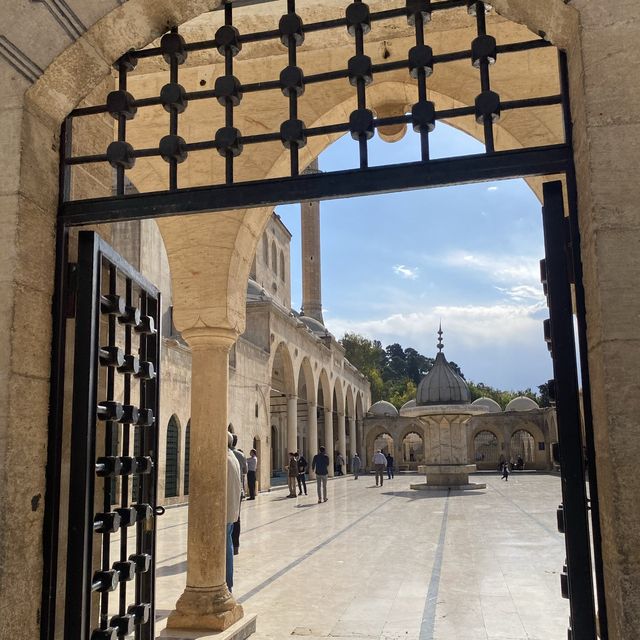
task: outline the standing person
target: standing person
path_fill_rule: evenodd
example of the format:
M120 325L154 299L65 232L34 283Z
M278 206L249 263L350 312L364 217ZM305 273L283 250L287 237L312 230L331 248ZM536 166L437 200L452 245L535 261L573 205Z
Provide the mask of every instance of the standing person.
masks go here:
M325 447L320 445L319 453L314 456L312 460L312 469L316 474L317 489L318 499L318 503L325 502L327 501L327 486L328 468L330 461L329 457L325 452Z
M339 451L336 456L336 475L340 476L344 475L342 469L342 468L344 464L344 459L341 453Z
M256 494L255 490L256 488L256 482L257 468L258 462L257 453L255 449L251 449L250 456L247 460L247 482L248 486L249 496L248 500L255 500Z
M387 465L387 460L385 456L379 448L373 458L373 462L375 470L376 486L383 486L383 481L384 470Z
M292 498L296 497L296 488L298 473L298 468L297 463L294 452L289 452L289 463L286 467L288 471L288 481L289 495L286 497Z
M227 468L227 485L226 516L227 530L226 561L226 582L230 593L233 587L233 554L234 548L232 539L234 524L239 518L242 487L242 482L240 466L236 457L231 450L233 440L231 433L228 433Z
M297 478L298 486L298 495L302 495L304 490L304 495L307 495L306 480L306 474L308 467L308 463L305 459L303 454L299 454L297 461L298 467L298 474Z
M509 472L509 464L505 461L503 464L502 473L502 477L500 478L508 482Z
M393 478L394 476L394 459L391 453L387 453L386 456L386 462L388 478L389 480Z
M356 451L353 457L352 462L352 471L355 479L357 480L361 466L361 460L359 456Z
M236 448L238 440L237 435L232 434L232 445L231 449L239 464L241 472L241 498L243 498L245 494L244 487L245 489L245 480L247 472L247 464L245 454ZM240 515L234 525L232 538L233 542L233 552L235 556L239 553L239 545L241 528ZM233 425L229 424L229 429L231 429Z

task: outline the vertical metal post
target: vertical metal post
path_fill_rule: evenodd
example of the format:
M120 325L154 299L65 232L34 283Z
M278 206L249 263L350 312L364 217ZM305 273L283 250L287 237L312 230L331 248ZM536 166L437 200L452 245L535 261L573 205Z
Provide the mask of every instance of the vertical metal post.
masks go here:
M78 248L78 280L75 347L74 378L70 448L73 453L70 463L70 480L67 569L65 613L65 633L76 640L88 640L90 635L91 615L91 600L95 465L95 429L97 406L97 360L99 336L99 287L101 267L98 257L99 240L96 233L80 233Z
M578 220L578 200L574 162L566 174L572 259L573 264L578 343L580 355L580 366L582 389L582 402L587 462L587 473L589 481L589 493L595 576L598 602L598 628L601 640L608 640L608 626L602 553L602 536L601 532L596 457L591 398L590 375L588 361L587 325L585 296L581 255L581 243ZM559 51L559 66L565 134L565 140L568 145L573 146L573 134L569 95L569 86L567 53Z
M570 603L572 640L595 640L596 634L590 546L582 439L581 434L576 352L574 336L566 219L564 215L563 188L560 180L543 184L544 207L543 211L546 263L557 415L560 446L563 500L565 524L565 535Z

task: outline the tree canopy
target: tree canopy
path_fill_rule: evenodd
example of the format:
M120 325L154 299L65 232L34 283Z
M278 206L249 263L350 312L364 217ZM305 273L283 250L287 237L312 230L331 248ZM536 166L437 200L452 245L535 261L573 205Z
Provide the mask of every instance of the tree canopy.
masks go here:
M366 376L371 385L372 402L386 400L398 408L416 396L417 387L420 381L431 369L435 362L434 358L424 356L412 347L404 348L396 342L384 348L379 340L370 340L356 333L346 333L340 341L345 350L345 357ZM500 390L480 382L466 381L471 392L472 401L483 396L492 398L504 409L510 400L519 396L529 397L542 406L550 406L550 401L546 382L538 387L539 394L529 389L513 391ZM449 361L450 366L464 379L464 374L455 362Z

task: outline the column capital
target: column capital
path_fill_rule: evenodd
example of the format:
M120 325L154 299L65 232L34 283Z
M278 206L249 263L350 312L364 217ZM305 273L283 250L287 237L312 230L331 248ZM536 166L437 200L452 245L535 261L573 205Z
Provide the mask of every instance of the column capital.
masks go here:
M312 400L307 400L307 405L311 407L316 407L318 406L316 401Z
M188 344L192 350L222 349L228 351L240 335L236 330L224 327L193 327L183 331L182 336Z

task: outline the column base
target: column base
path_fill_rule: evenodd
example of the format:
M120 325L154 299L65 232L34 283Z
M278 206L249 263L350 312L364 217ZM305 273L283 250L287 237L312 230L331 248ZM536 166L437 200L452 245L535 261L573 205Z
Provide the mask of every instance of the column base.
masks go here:
M225 584L220 586L207 588L189 587L188 585L176 604L176 608L169 616L167 623L167 628L223 631L242 618L244 614L242 606L237 603Z

